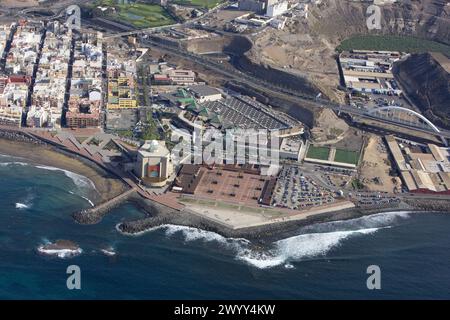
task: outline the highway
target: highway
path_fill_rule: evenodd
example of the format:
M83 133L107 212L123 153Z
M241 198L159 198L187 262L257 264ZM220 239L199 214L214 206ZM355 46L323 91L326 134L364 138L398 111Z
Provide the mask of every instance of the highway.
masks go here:
M421 133L430 134L446 139L450 139L450 131L439 128L439 132L434 131L432 128L422 127L406 123L401 123L392 119L377 116L369 113L367 109L354 107L347 105L341 105L322 98L305 94L305 93L295 90L261 79L250 74L242 72L233 67L194 53L188 51L180 46L173 46L153 40L150 38L154 32L158 32L165 29L182 26L187 27L192 26L199 20L204 18L222 8L227 6L230 2L226 2L217 6L203 15L182 24L177 24L119 33L104 37L105 40L113 40L116 38L135 34L144 36L140 38L141 46L156 47L171 54L190 60L223 76L238 83L244 84L261 92L267 93L271 96L278 97L291 102L299 104L304 104L305 102L314 107L331 109L338 113L345 113L354 116L371 120L375 120L384 123L415 131L420 135ZM45 20L50 20L57 19L65 15L65 11L62 10L51 17L46 17ZM24 16L28 10L24 10L20 12Z
M348 105L343 105L327 100L313 96L272 83L256 77L250 74L241 72L233 67L207 58L201 55L195 54L180 47L171 46L151 39L148 36L141 39L141 46L156 47L171 54L190 60L207 68L215 72L239 83L243 83L261 92L268 93L272 96L279 97L289 101L301 104L307 102L308 104L318 108L328 108L333 110L338 113L344 113L371 120L380 121L384 123L397 126L418 132L442 137L446 139L450 139L450 131L439 128L440 132L438 133L431 128L420 127L411 125L406 123L401 123L391 119L378 117L374 114L370 114L366 109L353 107Z

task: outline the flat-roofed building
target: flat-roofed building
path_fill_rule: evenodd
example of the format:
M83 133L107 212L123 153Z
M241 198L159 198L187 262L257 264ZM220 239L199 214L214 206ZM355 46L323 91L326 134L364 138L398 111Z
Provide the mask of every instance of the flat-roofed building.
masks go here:
M179 84L177 85L184 84L193 84L195 81L195 73L191 70L177 69L175 70L169 70L167 74L168 78L170 79L173 84Z
M394 63L402 57L401 53L397 52L377 51L355 50L349 52L347 51L342 52L339 57L339 62L342 69L343 77L347 88L357 92L385 94L393 94L400 95L402 92L396 82L392 71Z
M194 85L196 86L191 86L187 89L192 93L199 103L201 103L209 101L216 101L222 99L222 95L220 91L215 88L205 85Z
M443 161L447 160L443 155L439 147L433 144L428 144L428 148L429 148L433 156L436 160L437 161Z
M406 162L402 152L397 142L393 136L387 136L386 139L387 144L397 166L399 170L407 170Z
M445 186L447 190L450 190L450 173L448 172L439 172L438 175L442 182Z
M400 143L394 136L387 136L386 140L391 154L394 159L395 165L399 172L405 187L410 191L408 192L425 193L450 194L450 175L449 150L432 144L425 145L409 142L403 139Z
M303 141L300 139L283 138L281 145L280 144L279 157L282 159L288 159L298 161L300 160L300 155L301 149L303 145Z
M416 170L411 170L411 174L417 186L417 189L437 191L435 186L428 173L424 171Z
M112 109L137 108L137 103L135 89L135 83L133 77L129 76L120 76L116 78L114 77L109 79L108 84L108 98L107 109Z
M8 125L20 127L21 126L22 112L22 108L20 107L15 106L11 107L4 106L0 106L0 124L4 125Z

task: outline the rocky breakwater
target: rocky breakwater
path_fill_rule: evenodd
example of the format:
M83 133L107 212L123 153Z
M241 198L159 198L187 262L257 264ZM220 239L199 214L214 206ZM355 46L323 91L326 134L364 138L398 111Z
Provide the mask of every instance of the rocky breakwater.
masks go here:
M416 210L430 211L437 212L450 212L450 199L445 199L408 199L402 200Z
M38 145L45 145L45 143L31 136L24 132L22 132L13 128L6 128L0 127L0 139L30 143Z
M85 209L75 213L72 215L76 222L87 225L91 224L95 224L100 222L106 214L107 214L114 208L120 205L129 199L133 195L134 195L136 191L135 189L131 189L120 195L98 205L93 207L94 208Z
M125 234L132 235L136 235L142 233L160 225L169 224L173 223L174 217L180 215L181 213L167 207L158 203L139 197L133 196L135 197L130 197L130 201L143 212L146 214L144 218L135 220L122 222L117 225L117 230Z

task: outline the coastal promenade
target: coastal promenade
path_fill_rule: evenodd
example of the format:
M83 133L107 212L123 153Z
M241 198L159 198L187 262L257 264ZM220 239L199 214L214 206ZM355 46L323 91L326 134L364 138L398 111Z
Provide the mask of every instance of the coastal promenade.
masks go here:
M90 148L87 140L104 134L100 132L89 132L91 136L84 140L64 130L58 133L40 129L0 126L0 131L6 139L15 141L40 145L52 152L47 146L52 146L55 152L68 153L87 160L111 176L108 178L102 173L99 178L111 179L119 181L130 188L125 191L121 190L112 194L106 192L102 202L91 208L72 214L76 221L82 224L91 224L98 223L113 208L128 200L150 200L143 203L145 210L151 213L149 217L123 224L123 231L127 233L138 233L160 224L172 224L194 226L203 229L220 231L220 233L238 237L243 235L251 236L252 230L267 231L278 232L296 225L320 221L324 219L345 219L383 210L449 211L450 205L450 195L420 194L412 194L404 193L392 195L402 200L402 205L397 208L363 207L358 206L352 198L332 205L320 207L304 211L289 210L281 208L266 208L242 206L238 204L216 203L212 200L192 199L193 201L183 201L178 193L168 192L159 195L148 191L141 186L130 172L126 172L118 165L110 162L106 154L99 151L104 142L98 140L98 146ZM141 196L136 199L135 195Z
M166 197L163 195L156 195L145 190L140 185L136 183L131 174L124 171L117 167L114 167L105 162L101 154L90 152L90 150L84 147L80 147L72 137L64 139L57 135L53 135L47 131L30 131L24 131L39 139L55 146L71 152L87 159L93 162L106 171L116 176L145 199L151 200L175 210L181 210L184 206L180 204L174 199L170 197Z
M28 128L20 128L0 125L0 130L8 132L22 134L46 143L66 152L79 156L92 162L99 167L109 173L121 180L125 184L129 186L133 192L137 192L142 197L178 211L184 208L184 205L177 202L175 198L168 195L157 195L147 191L135 181L132 175L106 162L103 157L99 152L94 152L85 147L81 146L73 136L65 134L55 134L46 130L39 130ZM104 202L102 205L108 206ZM114 198L110 200L114 202Z

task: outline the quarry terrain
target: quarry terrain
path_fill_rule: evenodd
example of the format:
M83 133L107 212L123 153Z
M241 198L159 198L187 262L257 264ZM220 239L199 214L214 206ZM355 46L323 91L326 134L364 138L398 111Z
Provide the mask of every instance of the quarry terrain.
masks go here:
M387 148L381 137L376 135L370 135L367 145L365 149L364 154L359 171L360 175L360 180L368 191L378 191L393 192L398 191L401 184L401 182L399 178L390 175L391 168L391 164L389 160Z
M345 121L337 117L333 111L329 109L323 109L315 119L315 126L311 130L311 137L315 145L319 145L332 144L339 142L347 136L349 132L349 127Z
M316 5L310 5L308 18L298 17L289 18L284 30L276 30L272 28L251 37L254 44L253 48L247 54L253 61L284 69L284 71L294 74L304 76L323 92L328 97L338 102L344 102L345 94L339 88L339 72L336 61L336 53L335 49L341 41L354 35L375 34L388 34L416 36L446 43L450 43L450 24L449 20L450 6L446 0L422 0L402 1L396 4L382 6L382 30L369 31L366 25L366 17L365 13L370 3L342 0L324 0Z
M414 54L407 59L396 64L394 71L400 84L407 95L426 117L434 123L441 127L450 128L450 75L448 65L448 60L440 54L422 53L424 54ZM444 62L439 63L440 60Z

